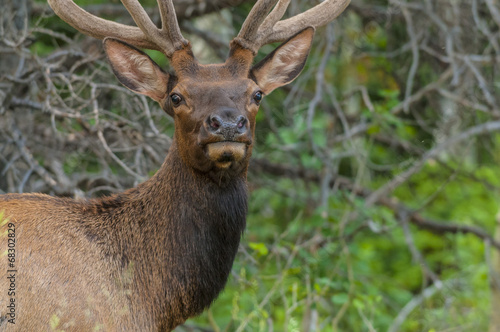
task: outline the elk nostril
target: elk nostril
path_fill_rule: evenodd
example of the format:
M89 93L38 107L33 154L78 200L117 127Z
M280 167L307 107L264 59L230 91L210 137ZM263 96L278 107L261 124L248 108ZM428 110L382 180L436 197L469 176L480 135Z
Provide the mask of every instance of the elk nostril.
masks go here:
M220 128L221 124L221 120L216 116L211 116L209 119L209 124L211 128L215 130L219 128Z
M242 117L241 116L237 124L237 128L240 129L244 127L246 123L247 119L246 121L246 118Z

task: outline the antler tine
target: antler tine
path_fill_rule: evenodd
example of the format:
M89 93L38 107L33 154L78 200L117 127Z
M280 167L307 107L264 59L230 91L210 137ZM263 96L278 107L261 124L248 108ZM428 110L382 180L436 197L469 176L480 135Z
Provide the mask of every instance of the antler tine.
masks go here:
M345 9L349 4L351 0L326 0L316 6L300 14L285 20L277 22L271 34L267 35L267 38L263 40L263 45L266 44L285 40L289 38L306 27L311 26L315 28L325 25L337 18Z
M158 45L161 50L169 57L177 50L188 44L187 40L184 39L180 31L172 1L173 0L158 0L158 5L161 13L162 29L159 29L152 21L138 0L122 0L122 2L139 28L145 33L149 40Z
M137 47L162 51L159 46L151 42L139 28L118 23L100 18L89 13L78 6L71 0L48 0L49 5L60 18L76 29L85 34L98 39L103 39L106 37L115 37Z
M173 43L174 48L177 49L189 43L184 39L181 33L177 18L173 4L173 0L169 0L163 1L164 0L159 0L158 4L160 11L162 26L162 32L168 34L170 39Z
M232 41L250 50L255 54L261 46L270 43L284 41L291 37L308 26L316 28L325 25L333 20L342 13L351 0L326 0L305 12L288 19L279 22L286 10L291 0L279 0L279 3L275 0L268 1L264 0L259 0L245 21L239 35ZM268 12L277 2L277 4L271 13L265 17ZM262 15L256 19L255 15Z
M160 39L159 30L154 23L153 23L144 9L137 0L122 0L122 3L130 14L132 18L137 25L145 34L148 38L150 40L162 48L166 47L157 39Z
M131 15L138 27L129 26L100 18L89 13L74 3L73 0L48 0L49 5L59 17L76 29L87 35L100 39L108 37L113 37L119 39L137 47L163 51L169 58L177 50L188 44L187 40L184 39L179 28L173 5L172 0L158 0L163 27L160 30L151 20L144 9L137 0L122 0L122 2Z
M282 18L286 11L289 5L291 0L279 0L278 4L275 7L263 22L261 25L260 30L261 28L264 32L270 29Z
M258 0L248 15L244 22L240 31L235 39L243 43L242 47L243 46L250 48L252 43L254 39L258 34L258 30L264 20L271 9L279 0ZM250 45L246 44L250 43Z

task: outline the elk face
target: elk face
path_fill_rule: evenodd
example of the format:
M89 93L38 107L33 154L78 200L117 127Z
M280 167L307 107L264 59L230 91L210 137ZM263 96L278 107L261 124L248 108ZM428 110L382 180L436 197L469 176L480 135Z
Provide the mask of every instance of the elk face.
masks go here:
M127 88L150 97L157 101L169 115L173 116L175 123L175 138L180 156L187 165L199 171L232 174L240 174L246 172L254 138L256 114L263 96L295 79L303 68L311 45L314 29L306 28L281 45L258 64L251 69L252 52L241 47L232 49L230 57L224 64L208 65L199 65L189 49L177 50L170 59L176 74L167 74L143 52L117 39L107 38L104 43L107 56L117 77Z
M221 170L238 169L248 163L248 158L251 153L255 124L255 119L262 96L262 91L252 80L245 78L237 78L227 77L220 79L221 74L225 73L225 68L217 66L207 66L200 71L206 71L201 77L207 77L206 81L196 77L185 78L181 80L174 86L167 99L167 103L174 114L176 129L175 135L178 142L183 159L189 163L191 167L204 171L216 168ZM213 77L218 77L214 82Z

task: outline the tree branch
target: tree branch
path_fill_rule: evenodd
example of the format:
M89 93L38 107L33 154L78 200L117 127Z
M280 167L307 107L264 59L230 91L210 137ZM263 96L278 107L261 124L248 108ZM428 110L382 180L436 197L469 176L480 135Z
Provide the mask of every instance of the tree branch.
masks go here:
M487 232L481 228L467 225L461 225L453 222L445 221L438 221L425 218L420 214L400 203L394 198L390 198L383 196L376 198L375 204L386 207L393 211L396 217L405 215L412 224L422 229L438 234L451 233L455 234L458 233L471 234L483 240L487 240L496 248L500 250L500 242L496 240ZM265 173L273 176L284 177L292 179L300 179L309 182L320 184L322 179L321 175L313 171L281 164L272 163L264 159L253 159L251 163L250 172L255 175ZM369 189L353 185L351 180L346 177L337 175L332 177L331 187L337 186L339 189L346 190L353 192L356 196L364 198L370 197L372 193Z

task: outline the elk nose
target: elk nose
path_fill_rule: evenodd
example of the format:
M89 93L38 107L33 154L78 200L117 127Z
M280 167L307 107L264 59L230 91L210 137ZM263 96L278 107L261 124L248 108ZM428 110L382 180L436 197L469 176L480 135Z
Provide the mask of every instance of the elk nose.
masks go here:
M207 122L209 131L214 135L220 136L225 140L231 141L247 133L248 129L248 122L247 118L242 115L236 116L228 116L213 114L208 117Z

